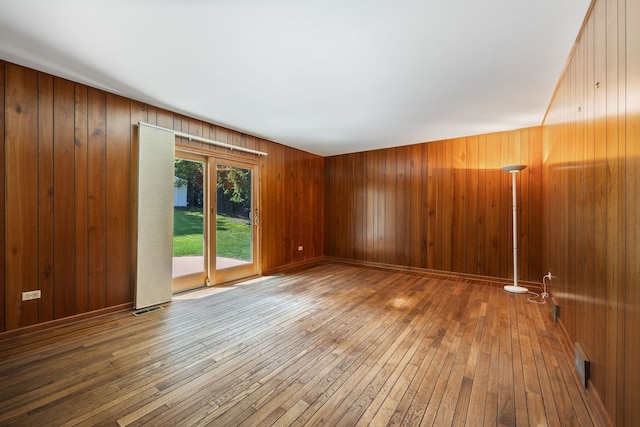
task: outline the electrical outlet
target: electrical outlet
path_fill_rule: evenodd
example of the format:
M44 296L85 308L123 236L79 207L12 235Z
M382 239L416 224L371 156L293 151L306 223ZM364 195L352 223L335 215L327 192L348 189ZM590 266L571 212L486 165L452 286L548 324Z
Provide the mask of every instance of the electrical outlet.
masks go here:
M22 292L22 301L32 300L41 298L41 290L32 290L34 291L30 291Z
M298 246L298 251L303 251L303 246Z

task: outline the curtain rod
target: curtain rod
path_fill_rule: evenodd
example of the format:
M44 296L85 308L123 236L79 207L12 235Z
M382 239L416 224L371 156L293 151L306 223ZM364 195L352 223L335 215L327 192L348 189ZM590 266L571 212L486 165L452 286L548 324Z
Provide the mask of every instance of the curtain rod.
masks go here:
M234 150L255 154L259 156L265 156L268 154L265 152L259 151L247 148L221 142L182 132L150 124L143 122L138 122L138 126L146 126L148 127L166 131L173 133L176 136L187 138L190 140L194 140L212 145L223 147Z

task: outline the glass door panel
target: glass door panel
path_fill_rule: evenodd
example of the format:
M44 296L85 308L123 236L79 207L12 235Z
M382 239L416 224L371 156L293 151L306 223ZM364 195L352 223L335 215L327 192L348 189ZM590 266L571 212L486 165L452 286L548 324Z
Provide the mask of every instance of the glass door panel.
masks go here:
M205 285L207 277L205 260L207 254L206 235L206 206L205 193L206 159L196 156L179 154L174 163L174 224L173 247L173 293Z
M216 252L215 266L216 270L216 284L249 276L256 273L255 261L255 216L256 210L254 200L254 166L220 160L215 164L216 194L215 242Z

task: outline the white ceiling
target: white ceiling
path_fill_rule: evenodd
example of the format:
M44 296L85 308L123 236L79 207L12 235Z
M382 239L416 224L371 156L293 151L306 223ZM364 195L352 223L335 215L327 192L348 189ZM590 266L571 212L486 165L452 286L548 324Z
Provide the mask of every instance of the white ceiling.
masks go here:
M588 0L135 0L0 0L0 58L237 130L325 156L526 127L540 124L589 6Z

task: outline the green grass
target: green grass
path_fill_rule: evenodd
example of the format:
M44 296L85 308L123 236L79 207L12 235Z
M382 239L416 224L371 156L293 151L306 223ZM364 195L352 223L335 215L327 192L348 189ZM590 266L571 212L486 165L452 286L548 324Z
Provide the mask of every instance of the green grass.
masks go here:
M217 256L243 260L247 261L251 260L251 227L248 222L240 219L227 217L228 216L217 215L216 222L216 242Z
M173 244L175 257L184 256L203 256L203 211L193 208L187 209L174 209L174 231ZM217 215L216 221L217 249L217 256L245 260L251 260L251 227L249 223L240 219Z
M203 256L203 214L202 209L190 208L188 209L174 209L174 225L173 248L173 253L174 257L185 256Z

